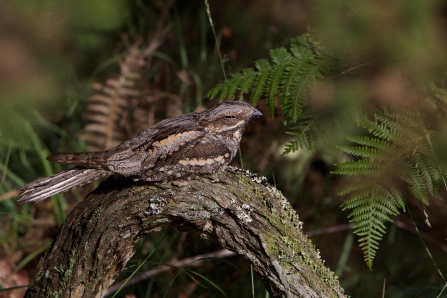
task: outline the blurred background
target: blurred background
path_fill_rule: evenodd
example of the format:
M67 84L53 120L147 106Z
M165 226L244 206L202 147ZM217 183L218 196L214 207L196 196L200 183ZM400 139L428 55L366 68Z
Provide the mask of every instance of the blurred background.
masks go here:
M66 168L44 160L52 152L100 150L114 146L163 119L212 106L217 101L206 99L207 92L224 78L222 67L227 77L263 58L267 58L271 49L287 46L292 38L311 31L331 52L358 62L355 71L321 83L309 96L313 104L328 110L329 114L342 117L346 107L366 107L385 102L404 105L415 93L400 81L402 72L418 87L432 82L445 87L447 56L447 5L441 1L368 1L288 0L208 1L216 36L211 28L204 1L147 0L63 1L0 0L0 286L6 288L28 284L41 255L47 249L67 215L80 200L97 186L98 182L33 205L17 205L15 188L33 180L61 171ZM446 201L442 196L425 209L419 201L408 199L408 205L414 220L406 213L393 218L394 223L387 223L388 232L381 242L372 270L367 267L347 217L349 213L339 208L343 200L335 194L344 180L331 174L335 164L347 158L335 146L344 144L344 136L334 133L331 143L315 152L302 150L280 157L288 138L281 114L272 119L267 116L248 125L241 143L242 158L236 156L232 164L239 167L241 158L244 168L268 178L291 202L304 224L304 230L311 238L329 267L336 273L347 294L353 297L379 297L385 286L385 297L447 297L447 292L440 294L445 284L447 244ZM224 297L249 297L267 297L267 292L257 275L252 285L250 265L242 257L232 256L227 258L215 258L187 268L195 273L173 269L121 290L116 297ZM141 239L137 252L117 281L124 279L157 247L155 252L140 270L148 271L164 263L220 250L215 244L204 241L192 231L184 233L171 229ZM355 133L358 129L356 122L341 121L344 134ZM23 297L24 289L0 293L0 297ZM257 107L268 116L267 109L262 99ZM424 211L429 215L431 229L426 225ZM223 68L219 58L216 39L223 59ZM418 224L419 234L415 231L414 223Z

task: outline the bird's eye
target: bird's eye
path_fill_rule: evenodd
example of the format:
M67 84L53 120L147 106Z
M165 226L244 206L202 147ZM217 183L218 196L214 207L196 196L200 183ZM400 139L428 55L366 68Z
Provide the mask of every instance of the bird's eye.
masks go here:
M228 115L226 116L224 117L226 118L237 118L233 115Z

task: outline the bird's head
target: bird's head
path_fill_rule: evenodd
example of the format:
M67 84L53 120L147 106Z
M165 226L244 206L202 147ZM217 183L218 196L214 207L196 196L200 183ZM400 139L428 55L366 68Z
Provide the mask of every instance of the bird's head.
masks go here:
M253 117L262 115L263 114L249 104L243 102L227 101L216 105L208 110L197 114L198 117L199 125L205 128L205 130L209 133L221 134L232 133L236 131L242 131L249 120Z

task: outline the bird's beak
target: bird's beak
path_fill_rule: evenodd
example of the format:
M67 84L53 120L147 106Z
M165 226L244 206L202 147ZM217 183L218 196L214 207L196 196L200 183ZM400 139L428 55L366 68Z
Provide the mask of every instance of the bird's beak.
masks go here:
M255 109L254 110L254 111L252 115L253 117L256 116L263 116L263 115L259 110Z

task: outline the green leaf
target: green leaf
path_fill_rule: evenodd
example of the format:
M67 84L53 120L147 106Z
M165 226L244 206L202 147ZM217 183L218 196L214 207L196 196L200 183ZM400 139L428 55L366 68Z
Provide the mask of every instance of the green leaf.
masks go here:
M359 241L365 255L365 262L371 267L379 242L386 230L384 222L391 221L391 216L398 215L400 210L405 210L405 203L400 187L404 186L418 199L424 204L428 205L430 198L437 195L445 180L445 172L440 168L438 160L430 144L430 135L429 124L425 124L419 114L405 110L401 111L386 109L378 109L373 113L374 122L364 117L359 117L361 126L367 129L368 136L348 136L347 140L355 144L354 146L343 146L339 147L344 153L361 158L355 161L350 161L337 165L338 169L333 173L358 177L339 191L339 195L348 196L342 205L343 209L353 209L349 217L356 224L354 232L361 237ZM396 182L403 181L405 186Z

